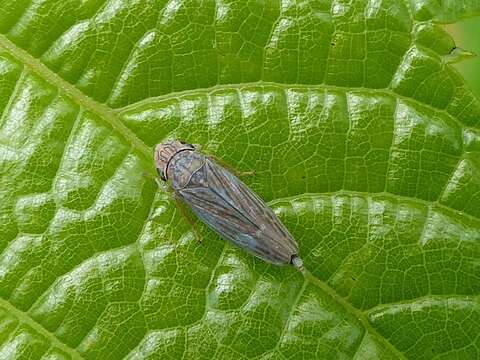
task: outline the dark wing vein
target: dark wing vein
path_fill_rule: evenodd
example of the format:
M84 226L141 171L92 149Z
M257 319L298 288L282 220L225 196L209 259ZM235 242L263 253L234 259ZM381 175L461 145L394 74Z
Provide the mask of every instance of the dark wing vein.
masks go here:
M206 223L224 237L236 243L245 249L269 261L279 263L286 263L290 260L290 256L296 252L296 244L291 236L274 214L259 197L237 178L207 158L203 169L207 182L207 186L196 187L194 183L190 183L191 186L178 190L179 195L189 204L194 212Z
M206 163L209 188L216 192L220 197L232 207L232 209L238 212L246 219L258 228L259 219L260 220L265 218L265 208L266 206L263 201L259 199L255 193L251 190L237 178L230 173L214 163L211 160L207 159Z

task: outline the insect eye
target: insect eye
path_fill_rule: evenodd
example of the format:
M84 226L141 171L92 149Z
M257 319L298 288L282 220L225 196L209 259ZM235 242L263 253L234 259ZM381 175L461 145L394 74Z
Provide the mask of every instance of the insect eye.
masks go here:
M191 144L181 140L177 140L183 145L185 145L191 147L192 149L196 148Z
M164 181L166 181L167 180L165 176L163 171L161 169L157 168L157 171L160 178Z

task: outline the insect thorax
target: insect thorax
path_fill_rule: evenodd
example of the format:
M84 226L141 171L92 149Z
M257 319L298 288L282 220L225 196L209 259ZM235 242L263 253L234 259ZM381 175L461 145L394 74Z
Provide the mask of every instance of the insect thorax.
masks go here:
M167 171L168 177L172 182L172 187L175 189L180 189L188 187L203 187L207 186L205 173L202 170L205 164L206 159L205 156L195 151L183 151L176 154L170 161Z

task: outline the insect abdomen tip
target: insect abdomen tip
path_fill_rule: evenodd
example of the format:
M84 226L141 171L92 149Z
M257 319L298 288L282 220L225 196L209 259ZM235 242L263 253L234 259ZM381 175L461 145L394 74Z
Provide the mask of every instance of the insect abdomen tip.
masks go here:
M301 258L297 255L293 255L291 259L291 262L294 267L301 271L305 270L304 269L303 262Z

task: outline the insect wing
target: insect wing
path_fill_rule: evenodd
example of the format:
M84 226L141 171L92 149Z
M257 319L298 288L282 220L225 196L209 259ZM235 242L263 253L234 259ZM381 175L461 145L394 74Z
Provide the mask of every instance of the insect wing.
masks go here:
M277 264L286 264L290 263L292 256L298 253L298 247L294 239L273 212L259 197L236 177L225 169L207 158L204 166L201 170L207 178L207 187L195 187L194 183L182 189L178 189L177 193L190 205L192 209L201 219L222 236L230 240L251 253L267 261Z

